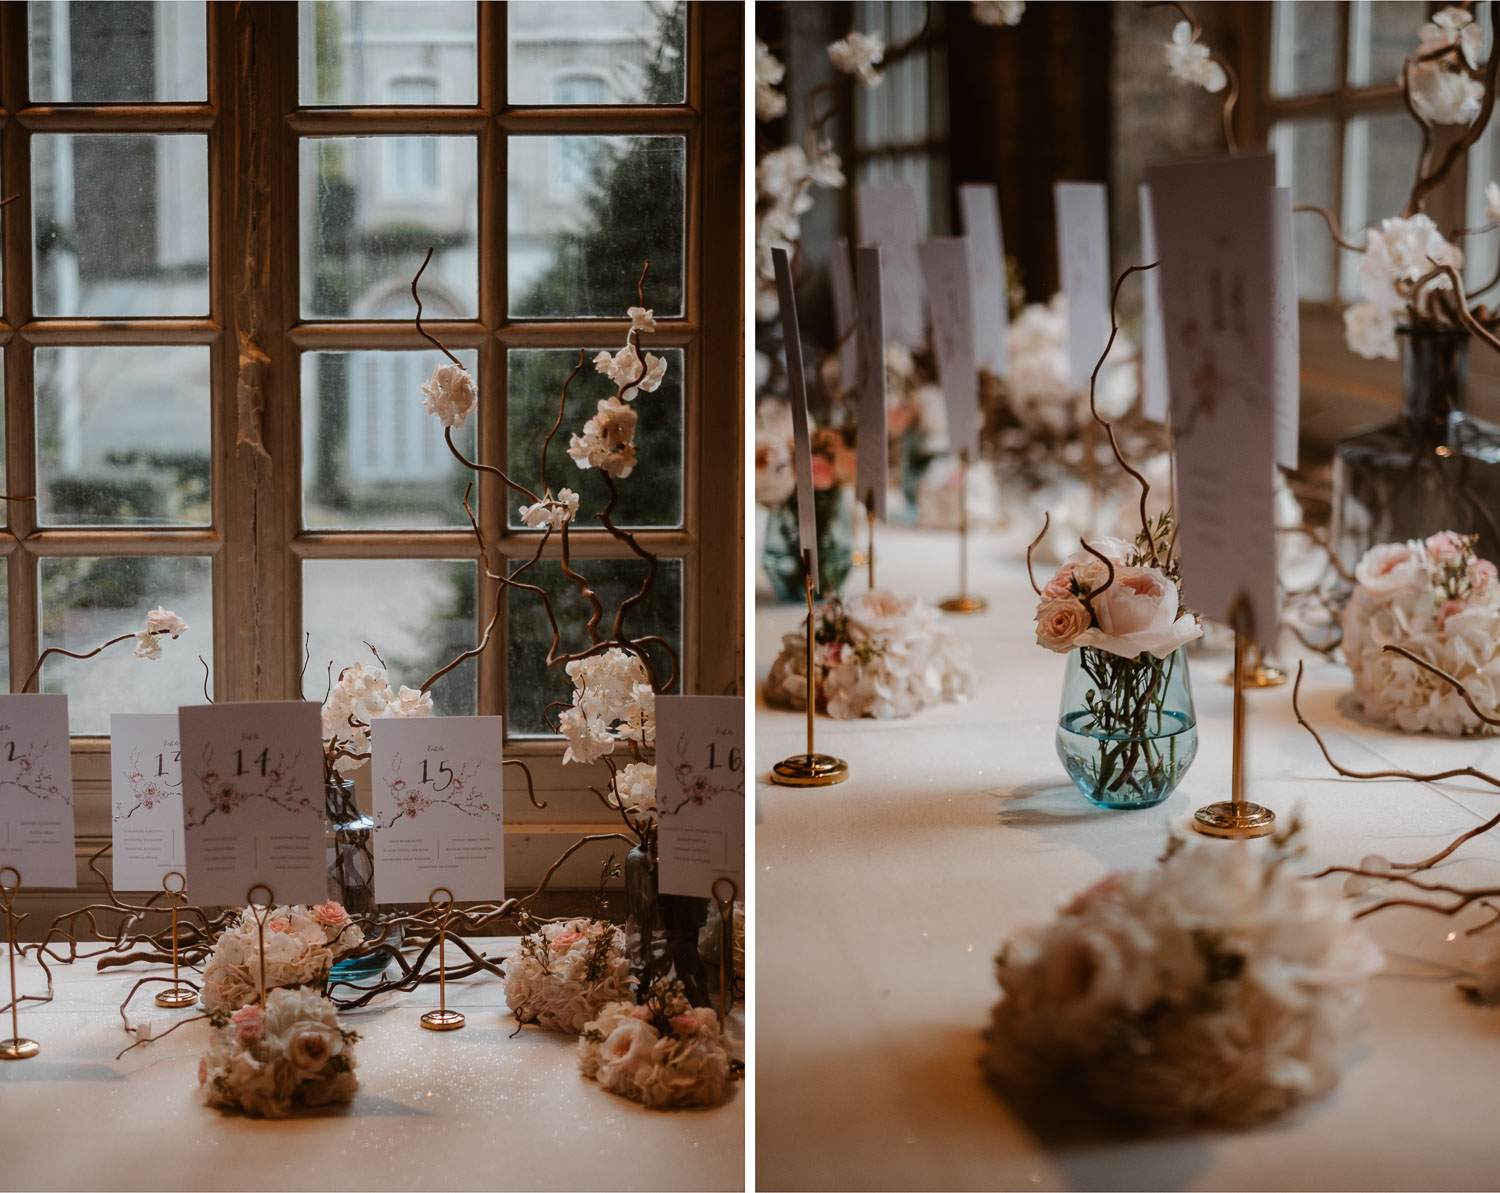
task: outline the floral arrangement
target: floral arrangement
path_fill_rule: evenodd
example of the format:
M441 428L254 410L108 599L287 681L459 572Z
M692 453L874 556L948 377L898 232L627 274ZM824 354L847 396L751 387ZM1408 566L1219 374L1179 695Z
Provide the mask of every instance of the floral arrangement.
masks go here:
M1400 655L1384 650L1387 645L1399 646L1454 677L1477 706L1493 715L1500 711L1500 590L1495 563L1475 556L1476 537L1443 531L1424 540L1376 545L1365 554L1355 569L1356 586L1343 615L1343 648L1354 678L1354 693L1365 713L1376 721L1409 732L1456 734L1496 734L1500 728L1476 717L1455 686Z
M757 409L755 487L757 503L768 508L783 506L795 498L796 480L790 407L781 401L768 400L760 403ZM810 440L813 487L816 493L829 493L853 484L856 476L857 460L851 427L820 427L811 429Z
M215 941L204 972L201 998L209 1013L230 1012L259 1001L261 977L260 939L265 940L264 981L269 1000L271 989L322 986L334 963L363 944L363 932L341 904L332 901L317 905L278 906L270 910L261 926L254 911L248 908Z
M978 682L969 647L944 626L941 612L915 597L877 589L846 599L837 596L816 608L814 660L818 696L829 715L842 720L866 716L882 719L910 716L925 708L945 702L962 702L972 694ZM806 628L787 634L767 680L767 699L805 709L808 696L806 669Z
M209 1105L241 1110L256 1117L283 1118L290 1114L294 1102L313 1107L351 1101L358 1086L354 1047L359 1035L340 1026L333 1003L311 989L277 989L268 993L266 1006L246 1005L231 1013L226 1009L214 1012L208 1052L200 1059L198 1078Z
M326 777L330 780L348 775L359 769L369 758L369 733L371 722L379 718L425 717L431 714L434 700L430 692L401 686L398 692L391 691L387 673L383 667L357 663L343 669L330 689L322 708L322 721Z
M614 646L601 653L567 663L566 671L573 684L572 704L559 715L559 728L568 743L563 762L591 763L614 752L619 743L635 743L645 748L653 745L655 729L655 693L645 666L639 656Z
M1059 292L1049 303L1027 305L1012 322L1007 340L1011 366L1005 379L1004 392L1008 409L1021 426L1029 431L1071 436L1081 433L1091 420L1088 389L1078 390L1069 384L1067 296ZM1111 420L1121 418L1131 410L1140 395L1139 366L1135 346L1127 337L1119 336L1100 376L1095 398L1100 413Z
M985 1056L985 1067L1003 1087L1019 1091L1062 1083L1106 1109L1146 1122L1244 1124L1260 1121L1332 1089L1361 1024L1364 980L1382 964L1379 951L1354 923L1338 895L1291 872L1285 838L1269 851L1248 843L1174 843L1158 866L1111 875L1069 903L1051 924L1019 932L1007 942L996 961L1002 996L993 1011Z
M503 963L507 1006L520 1023L535 1023L547 1030L577 1034L609 1004L630 1001L632 984L624 931L604 920L576 919L544 925L523 937L517 949Z
M710 1008L690 1006L679 982L663 981L654 984L639 1004L624 1001L609 1003L585 1027L578 1041L579 1070L609 1091L655 1109L716 1104L722 1100L732 1065L716 1012Z

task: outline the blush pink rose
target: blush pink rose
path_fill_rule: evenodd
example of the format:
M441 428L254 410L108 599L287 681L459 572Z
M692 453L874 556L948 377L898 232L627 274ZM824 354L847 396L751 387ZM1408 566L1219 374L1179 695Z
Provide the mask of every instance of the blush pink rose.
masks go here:
M1135 658L1146 652L1163 659L1180 646L1200 636L1202 631L1192 614L1179 615L1177 588L1160 569L1145 567L1116 567L1114 583L1091 601L1098 625L1079 636L1076 645L1093 647L1126 658Z
M551 938L551 948L556 951L562 951L568 949L574 944L584 939L584 935L576 930L566 930Z
M341 927L348 923L350 918L345 908L339 903L335 901L329 901L310 907L310 915L319 924L328 927Z
M1423 586L1427 583L1426 572L1417 553L1404 543L1386 543L1372 547L1360 560L1355 571L1356 580L1374 597L1385 598L1402 591Z
M1447 564L1456 564L1463 558L1467 544L1464 537L1446 529L1427 538L1424 545L1428 556L1436 562Z
M811 470L813 486L816 490L825 491L833 488L835 483L835 476L832 463L825 456L814 454L811 462L812 466Z
M241 1007L230 1019L235 1031L236 1042L242 1047L248 1047L256 1042L262 1035L262 1013L258 1003Z
M1475 593L1480 593L1486 591L1495 583L1498 575L1496 565L1488 560L1474 558L1468 565L1468 579Z
M690 1014L675 1015L669 1021L673 1032L678 1035L687 1035L696 1033L699 1027L699 1023L696 1017Z
M1036 615L1036 640L1039 645L1058 653L1066 653L1072 649L1081 635L1087 632L1092 622L1088 610L1078 599L1068 596L1043 601L1039 606Z

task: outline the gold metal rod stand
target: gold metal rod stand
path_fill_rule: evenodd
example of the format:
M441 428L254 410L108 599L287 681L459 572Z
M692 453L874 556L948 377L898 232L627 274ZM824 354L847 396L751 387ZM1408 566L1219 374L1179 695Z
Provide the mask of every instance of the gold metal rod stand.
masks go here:
M1274 811L1245 800L1246 741L1245 726L1245 678L1249 651L1255 634L1250 602L1240 593L1231 604L1230 617L1235 632L1231 800L1217 802L1198 809L1192 822L1193 828L1202 835L1224 839L1247 839L1265 836L1274 832L1276 819Z
M868 551L867 555L868 579L868 587L872 591L876 588L875 575L875 494L872 489L866 494L865 502L868 530Z
M197 993L190 987L180 981L178 947L178 908L185 900L185 877L181 872L173 871L163 877L162 885L171 909L172 985L169 989L157 993L154 1000L158 1006L171 1009L179 1009L193 1005L197 1002ZM175 887L171 885L173 878L179 882Z
M732 879L721 875L712 883L711 892L719 911L721 933L719 965L719 1015L722 1032L725 1028L731 1007L729 993L734 971L733 948L733 905L738 893L737 886ZM721 883L727 888L727 894L720 895Z
M12 1037L0 1042L0 1060L16 1060L33 1058L40 1053L40 1043L20 1036L18 1016L19 997L15 964L17 925L13 907L21 885L21 875L14 866L0 867L0 897L3 901L6 921L11 997ZM8 873L14 876L13 881L7 882L4 876Z
M848 765L837 757L815 753L815 718L818 689L815 653L816 627L813 582L810 553L804 548L803 555L807 616L806 672L807 678L806 751L803 755L794 755L778 763L772 768L771 781L779 785L806 787L826 786L841 782L848 777Z
M967 481L969 462L967 450L960 454L959 481L959 528L960 548L959 571L959 594L941 602L940 608L947 612L962 613L971 613L983 611L988 607L987 599L971 596L968 591L968 534Z
M258 980L259 1004L264 1010L267 1002L267 991L265 973L265 953L264 934L265 924L274 906L274 893L270 887L263 883L257 883L247 890L247 912L256 920L259 964ZM263 904L257 906L255 899L257 890L265 892Z
M1244 686L1251 689L1264 689L1283 685L1287 679L1287 673L1281 668L1266 662L1257 643L1252 645L1245 662L1245 669L1241 678ZM1232 686L1235 682L1235 673L1225 673L1222 683Z
M438 936L437 945L440 999L439 1008L425 1013L420 1018L421 1027L429 1030L440 1031L456 1030L465 1026L465 1016L460 1012L446 1009L446 972L445 957L446 935L454 899L452 892L447 888L436 888L429 894L429 904L438 918Z

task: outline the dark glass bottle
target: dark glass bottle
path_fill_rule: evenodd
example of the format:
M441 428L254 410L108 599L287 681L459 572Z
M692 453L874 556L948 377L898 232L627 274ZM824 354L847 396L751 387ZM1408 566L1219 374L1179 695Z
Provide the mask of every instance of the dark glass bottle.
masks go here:
M1403 408L1396 420L1344 439L1336 448L1333 470L1333 543L1340 559L1351 571L1362 555L1374 544L1425 537L1443 529L1479 535L1478 552L1483 558L1500 559L1500 428L1466 414L1468 332L1403 329Z
M628 852L625 867L627 955L638 983L636 995L640 999L655 981L673 977L683 983L685 996L694 1006L710 1006L708 978L699 953L700 934L707 917L709 899L659 894L655 832Z

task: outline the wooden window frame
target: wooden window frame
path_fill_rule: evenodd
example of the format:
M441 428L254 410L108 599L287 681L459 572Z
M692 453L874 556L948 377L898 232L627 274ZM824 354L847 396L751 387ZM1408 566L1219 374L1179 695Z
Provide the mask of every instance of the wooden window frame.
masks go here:
M8 578L11 675L26 676L41 649L38 559L51 556L208 555L213 575L213 693L216 701L300 698L303 561L381 558L479 560L470 531L302 530L301 355L308 351L428 348L409 321L304 319L300 309L299 138L407 133L468 135L477 141L479 309L475 319L433 321L427 326L451 348L478 350L476 377L488 416L479 419L478 459L505 462L507 350L624 343L628 318L518 319L507 316L507 139L523 134L676 135L686 140L683 316L660 320L649 346L683 350L683 519L680 528L637 532L643 547L682 562L682 687L686 692L743 694L744 16L742 5L688 2L685 103L666 106L557 107L507 104L507 22L504 2L477 4L477 103L471 107L300 107L298 96L298 8L286 0L207 5L207 101L202 103L30 104L27 4L0 4L0 170L16 200L0 211L5 266L0 321L5 374L7 480L10 493L36 493L34 357L36 347L173 344L208 345L211 364L212 522L207 528L38 528L35 503L10 501L0 547ZM206 318L37 318L32 303L31 137L47 133L203 133L208 137L210 311ZM79 853L85 856L109 838L107 737L73 739ZM555 838L602 819L594 797L566 799L540 814L514 789L507 801L507 836ZM496 570L534 552L537 532L508 527L509 498L493 475L477 477L477 506ZM506 749L534 766L540 793L579 793L592 776L562 769L559 741L522 739ZM504 713L505 612L494 642L478 661L479 714ZM621 558L629 552L606 532L581 527L570 534L571 553L579 559ZM479 572L476 625L486 622L498 587ZM584 885L598 880L597 859L581 850L574 871ZM269 455L263 456L236 442L257 429ZM522 883L535 866L511 867L507 877Z

